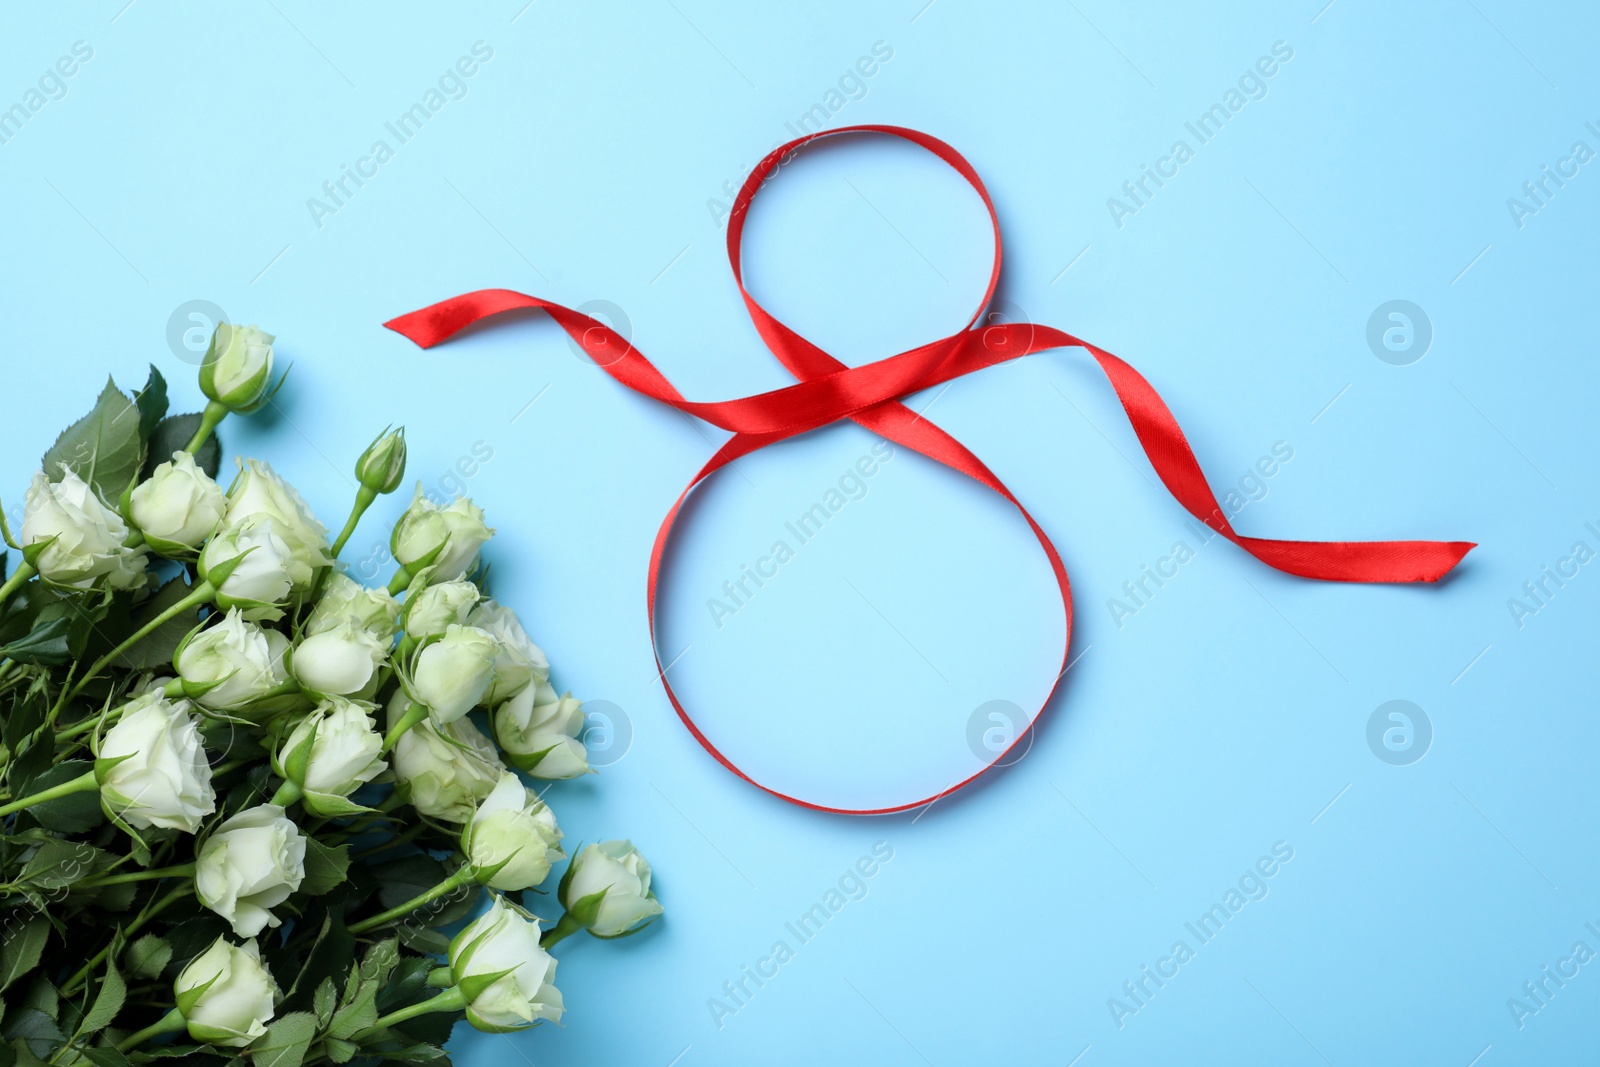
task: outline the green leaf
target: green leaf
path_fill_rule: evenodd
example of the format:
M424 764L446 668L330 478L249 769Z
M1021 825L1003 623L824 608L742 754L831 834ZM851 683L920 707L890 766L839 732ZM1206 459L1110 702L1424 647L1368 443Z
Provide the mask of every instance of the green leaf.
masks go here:
M426 855L415 854L371 866L371 871L379 884L379 901L384 909L396 907L435 887L446 879L448 872L442 863Z
M378 998L378 1006L381 1012L387 1013L403 1003L408 1003L418 998L428 987L428 976L439 965L439 961L431 956L408 955L403 957Z
M348 843L331 848L313 837L305 836L306 850L304 864L304 877L299 890L309 895L320 895L345 882L350 861Z
M135 396L135 403L139 413L139 431L141 440L148 442L158 423L166 413L168 405L167 385L164 378L153 364L149 368L149 374L146 384Z
M110 855L83 842L53 838L43 842L21 871L17 881L25 881L37 889L48 890L67 886L105 869L113 861Z
M50 932L50 923L41 915L34 915L24 922L20 930L7 933L0 945L0 991L8 988L20 977L33 969L39 962Z
M325 1041L324 1047L329 1058L334 1064L343 1064L349 1062L359 1050L359 1046L351 1042L336 1038L329 1037Z
M28 1044L22 1038L14 1041L7 1047L8 1053L11 1058L8 1062L8 1067L48 1067L44 1060L35 1055Z
M158 977L171 959L173 954L172 944L156 934L146 934L130 944L124 956L124 962L131 974L153 979Z
M70 620L62 616L57 616L46 621L42 621L23 637L0 648L0 657L7 657L21 663L49 666L62 666L72 661L73 657L68 644Z
M337 1006L338 997L336 987L332 978L325 978L318 986L315 992L313 1002L315 1015L320 1025L325 1025L330 1021Z
M78 475L105 501L115 502L140 470L144 456L143 441L140 435L140 417L134 403L109 379L91 412L67 428L42 458L41 465L48 478L59 481L62 464Z
M3 1033L5 1038L15 1043L22 1042L15 1046L20 1051L26 1049L36 1056L45 1056L55 1047L64 1042L65 1038L55 1021L43 1012L31 1008L20 1011L6 1020Z
M446 1065L450 1062L447 1053L443 1049L431 1044L416 1044L397 1051L386 1051L384 1054L386 1061L426 1065Z
M199 606L190 611L181 612L119 654L113 665L132 670L170 667L178 645L199 621ZM179 577L165 583L133 613L129 633L134 632L190 594L191 588Z
M395 928L397 936L406 947L419 952L441 955L447 953L450 943L450 938L436 929L419 925L413 922L402 922Z
M125 1055L114 1048L105 1047L83 1050L83 1055L98 1067L132 1067L131 1062Z
M101 824L104 818L97 791L90 790L60 797L29 807L26 812L47 829L66 834L82 833ZM84 775L93 768L93 763L85 760L71 760L60 763L27 781L18 795L28 796Z
M311 1013L297 1012L280 1017L269 1024L266 1033L250 1046L251 1063L258 1067L300 1067L311 1044L317 1033L317 1020Z
M105 976L93 1004L77 1028L78 1033L97 1033L109 1025L123 1007L126 997L126 985L114 965L108 961Z
M164 417L156 426L150 438L149 451L151 458L157 463L169 460L173 453L183 449L200 427L202 417L198 412ZM220 468L221 448L214 432L194 456L196 464L215 479Z
M377 1019L376 997L398 963L399 957L397 942L391 938L370 946L359 967L351 971L340 1006L326 1032L331 1037L346 1039L372 1026Z

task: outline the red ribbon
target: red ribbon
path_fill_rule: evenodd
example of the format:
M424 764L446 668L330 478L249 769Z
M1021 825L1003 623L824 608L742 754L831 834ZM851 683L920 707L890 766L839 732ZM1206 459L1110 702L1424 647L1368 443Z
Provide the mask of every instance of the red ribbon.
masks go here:
M1123 360L1096 346L1052 327L1022 323L976 326L994 294L1001 267L1001 237L996 210L979 175L954 148L927 134L901 127L863 125L806 135L775 149L750 173L732 206L726 244L736 284L761 338L799 383L761 394L718 402L688 401L631 343L597 320L550 301L503 289L479 289L396 318L384 324L422 347L432 347L479 320L514 309L541 308L611 376L626 387L734 433L692 479L668 511L656 535L649 562L647 598L652 645L665 691L683 724L718 762L742 779L782 799L806 808L845 814L886 814L926 805L965 786L998 763L1027 736L1027 730L981 771L926 798L869 810L810 803L755 781L721 752L690 717L668 682L655 641L655 609L658 579L668 540L689 491L720 468L769 444L845 419L973 478L1014 505L1028 523L1050 563L1062 598L1067 632L1062 664L1050 697L1064 674L1073 623L1068 573L1049 537L998 477L961 443L899 402L902 397L978 370L1049 348L1085 348L1108 377L1153 468L1176 499L1195 517L1270 567L1311 579L1355 582L1433 582L1447 573L1476 545L1469 542L1399 541L1369 542L1307 542L1248 537L1235 532L1209 486L1176 420L1150 384ZM980 195L994 229L994 262L987 287L971 321L957 333L885 359L857 367L846 366L774 318L745 290L739 248L748 205L767 176L795 149L819 138L847 133L876 133L898 137L923 147L958 171ZM1049 696L1028 724L1030 731L1049 702Z

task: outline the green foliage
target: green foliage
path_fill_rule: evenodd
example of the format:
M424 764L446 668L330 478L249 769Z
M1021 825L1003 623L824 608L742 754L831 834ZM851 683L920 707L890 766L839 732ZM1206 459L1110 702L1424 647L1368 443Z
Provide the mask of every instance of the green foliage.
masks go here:
M276 758L287 737L321 697L298 690L291 664L322 587L305 581L253 637L286 654L272 669L277 688L261 700L220 710L174 695L155 705L171 718L113 757L104 746L131 702L174 671L173 659L186 640L221 617L215 605L176 610L200 584L193 552L154 536L147 544L130 521L116 582L82 589L23 574L0 601L0 835L0 1067L92 1065L114 1067L167 1062L196 1067L310 1067L324 1063L448 1065L445 1045L467 991L434 1000L450 933L477 910L486 891L473 879L451 877L461 864L459 829L416 811L408 785L377 769L315 799L315 818L285 776L302 779L306 761ZM186 446L203 424L201 414L169 414L169 384L153 366L143 387L130 396L108 380L90 411L63 432L40 461L52 481L69 469L89 485L105 507L127 519L137 482ZM305 849L288 898L273 904L271 927L251 937L200 899L196 867L227 819L277 799ZM206 983L184 971L218 942L253 945L279 992L262 1036L245 1049L212 1045L190 1035L174 1004L191 1013ZM392 647L365 696L375 713L410 681ZM151 819L145 790L171 790L172 775L186 781L185 808ZM195 453L196 464L215 478L223 456L214 431ZM404 463L391 452L363 481L388 486ZM112 781L124 760L157 755L131 779ZM117 551L100 538L93 561L104 562ZM180 732L188 746L181 755L162 747ZM475 975L457 988L472 991L494 978ZM467 745L447 737L464 758L483 759ZM23 558L39 563L44 544L35 542ZM207 565L207 578L223 584L222 565ZM0 549L0 575L18 572ZM262 498L299 499L273 486ZM55 551L73 551L64 533ZM259 668L239 659L239 674Z
M68 427L41 459L41 466L50 480L59 480L63 466L73 471L105 501L116 501L139 472L144 458L144 441L140 434L141 416L136 404L109 379L90 413Z

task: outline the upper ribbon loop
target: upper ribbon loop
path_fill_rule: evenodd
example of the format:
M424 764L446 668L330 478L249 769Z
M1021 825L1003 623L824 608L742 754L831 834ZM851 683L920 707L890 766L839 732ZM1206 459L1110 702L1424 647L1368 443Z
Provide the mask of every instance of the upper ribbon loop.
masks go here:
M1447 573L1474 547L1474 543L1424 541L1324 542L1273 540L1243 536L1233 529L1171 412L1150 384L1125 362L1105 350L1052 327L1023 323L978 326L996 291L1002 259L999 219L983 182L967 160L946 143L918 130L867 124L805 135L771 151L750 174L735 199L728 225L727 248L736 284L760 336L779 361L799 380L795 385L729 401L688 401L631 343L597 320L550 301L504 289L477 290L395 318L384 325L426 349L483 319L514 309L543 309L608 374L625 387L733 432L678 496L658 529L648 565L647 604L652 645L665 692L683 724L717 761L742 779L782 799L812 809L845 814L885 814L922 806L959 789L1001 762L1028 734L1021 730L1011 747L971 776L926 797L878 809L844 808L812 803L755 781L721 752L688 715L668 681L655 640L656 593L665 550L683 504L694 487L722 467L769 444L846 419L980 482L1012 504L1027 522L1049 562L1062 599L1066 640L1051 697L1065 672L1073 627L1070 586L1063 562L1047 534L993 472L956 439L900 402L903 397L983 368L1052 348L1085 348L1108 378L1152 467L1179 503L1199 520L1269 566L1310 579L1355 582L1433 582ZM854 133L882 134L906 140L928 150L962 175L980 196L994 227L994 263L983 297L968 324L956 333L873 363L850 368L768 314L744 286L740 250L748 205L768 175L793 151L818 138ZM1049 697L1028 722L1031 731Z

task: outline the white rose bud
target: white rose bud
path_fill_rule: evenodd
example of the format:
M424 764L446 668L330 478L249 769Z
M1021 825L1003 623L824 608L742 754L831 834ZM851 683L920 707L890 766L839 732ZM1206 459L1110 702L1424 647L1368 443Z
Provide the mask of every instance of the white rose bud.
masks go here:
M200 369L199 379L202 392L210 399L237 413L246 414L262 406L268 398L273 360L273 337L254 326L237 326L222 322L217 326Z
M30 563L46 581L85 590L101 585L118 590L140 587L146 582L145 549L123 547L129 531L118 512L105 506L86 482L63 465L61 481L52 483L43 472L36 472L26 493L24 518L21 528L21 544Z
M283 616L282 606L287 602L294 586L293 580L294 560L291 552L272 519L256 518L225 528L212 536L201 552L198 564L199 575L215 587L215 602L223 609L240 608L249 620L277 620Z
M111 815L138 829L157 827L196 833L204 817L216 811L211 772L189 701L170 702L159 692L142 695L124 708L118 720L101 741L95 765L102 804Z
M651 890L651 867L628 840L613 840L585 846L572 861L560 884L559 898L570 916L596 936L605 938L622 936L640 929L664 911Z
M468 1001L465 1011L471 1025L482 1031L501 1032L522 1029L542 1020L559 1021L564 1008L561 994L554 984L556 962L541 946L538 919L498 896L489 910L460 932L451 943L448 956L452 977Z
M377 680L378 669L386 659L388 646L367 630L359 627L353 619L347 618L333 628L305 637L294 650L291 660L293 673L303 689L312 694L346 696L369 695Z
M558 843L563 836L549 807L513 773L505 772L489 795L482 800L462 834L461 846L480 883L505 892L537 887L549 874L552 864L565 856Z
M549 674L549 662L543 650L532 642L513 611L487 598L473 609L468 622L492 635L498 643L494 678L484 701L495 706L509 699L533 683L547 681Z
M170 460L156 467L149 478L131 491L130 498L130 516L152 548L163 555L177 557L191 555L218 527L225 509L225 497L220 487L200 468L188 452L176 451Z
M240 611L232 608L220 622L186 639L174 654L174 666L185 695L207 708L219 711L246 711L285 685L289 677L283 661L290 644L284 635L245 621Z
M407 635L418 641L443 634L449 626L467 624L469 614L481 595L479 588L471 581L455 580L430 585L409 597L404 609L404 627Z
M469 498L460 498L442 509L426 497L419 482L412 504L396 524L391 535L391 552L401 566L413 571L431 566L430 581L449 581L463 577L475 567L481 546L489 540L494 531L486 526L483 512Z
M377 732L371 713L373 705L329 696L296 724L274 756L273 770L300 790L304 807L315 815L330 818L363 810L345 798L381 773L386 765L381 756L382 738Z
M260 959L259 946L253 941L237 947L220 935L212 945L183 968L174 984L175 1002L185 1021L190 1036L198 1042L227 1047L244 1047L266 1033L266 1023L275 1016L275 1004L281 991Z
M349 618L387 643L393 638L402 606L386 589L366 587L342 573L334 572L324 582L317 601L305 625L305 633L316 634L336 627L342 619Z
M242 461L240 471L228 493L228 501L224 519L229 526L254 518L268 518L289 549L292 559L290 578L296 591L306 592L313 588L319 571L332 563L326 528L314 516L297 490L278 476L268 463L251 459Z
M492 680L497 651L496 640L483 630L468 626L449 625L443 636L425 646L417 653L412 666L411 679L414 696L429 708L433 719L440 723L453 722L465 715L482 700Z
M568 693L560 695L547 683L541 682L528 687L494 711L493 720L495 736L514 766L540 779L570 779L590 772L586 749L579 739L585 726L582 704Z
M228 921L238 937L253 937L266 927L278 927L282 921L268 909L284 902L300 885L304 877L305 841L296 825L286 818L282 806L263 804L242 811L223 822L202 845L197 858L195 878L196 893L202 904Z
M506 770L492 741L465 717L439 727L425 719L400 736L391 753L391 763L397 780L408 788L410 804L422 815L458 825L467 822L479 802L490 794ZM391 727L402 717L408 703L402 692L391 702L388 710Z

